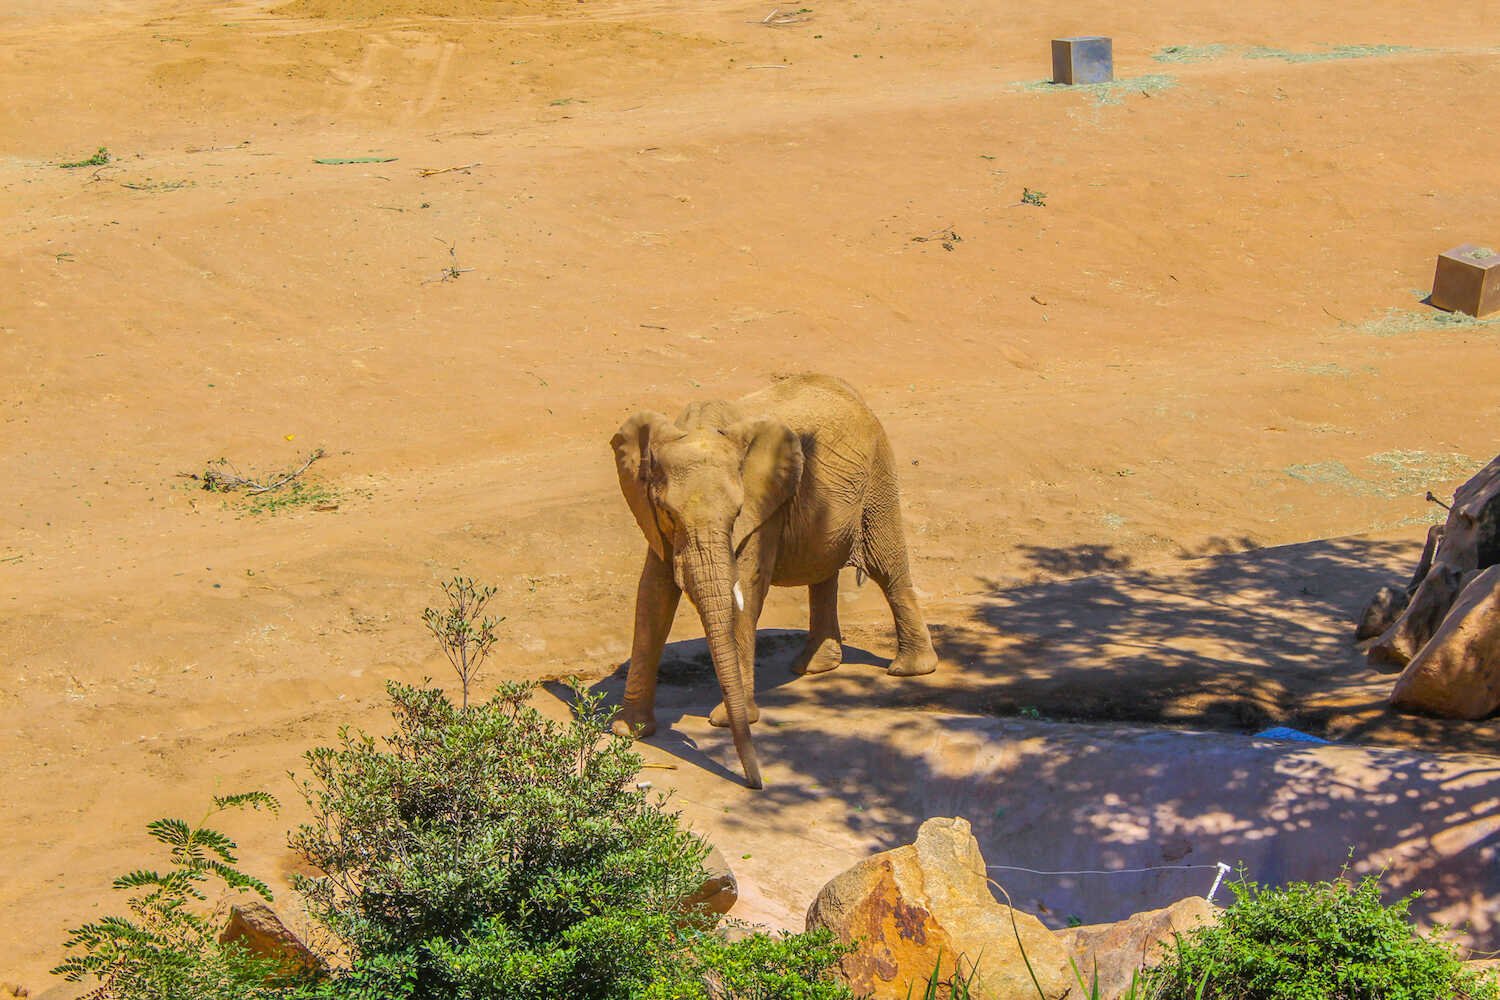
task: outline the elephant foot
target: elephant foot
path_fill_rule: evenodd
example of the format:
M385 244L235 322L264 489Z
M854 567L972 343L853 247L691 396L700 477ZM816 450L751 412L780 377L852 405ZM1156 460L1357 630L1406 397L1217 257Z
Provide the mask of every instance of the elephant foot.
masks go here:
M800 675L828 672L840 666L842 662L842 646L839 638L829 637L818 641L810 639L791 666L793 673Z
M722 702L712 710L709 719L710 724L716 727L725 728L729 726L727 710ZM760 713L758 707L752 702L748 707L748 722L753 724L759 721Z
M918 676L932 673L936 670L939 660L935 651L929 648L916 653L902 653L895 658L887 669L888 676Z
M653 712L639 713L627 712L622 710L611 723L611 731L616 735L631 738L645 738L654 735L657 729L657 725Z

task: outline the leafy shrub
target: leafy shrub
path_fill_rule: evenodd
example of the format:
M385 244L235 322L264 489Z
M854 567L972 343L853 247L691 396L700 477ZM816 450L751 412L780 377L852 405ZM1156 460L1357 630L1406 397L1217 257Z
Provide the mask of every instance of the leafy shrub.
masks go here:
M1177 952L1146 976L1151 996L1168 1000L1344 1000L1493 1000L1498 995L1494 981L1464 969L1453 945L1436 936L1417 935L1408 919L1408 910L1417 893L1386 907L1381 903L1378 878L1367 876L1354 886L1345 881L1293 884L1279 890L1242 880L1232 886L1238 900L1215 926L1198 928L1178 940Z
M545 997L549 984L570 977L578 983L570 997L611 996L650 970L631 966L635 951L652 952L651 937L669 945L680 902L702 884L705 846L631 785L641 763L627 739L612 736L598 699L579 694L579 705L568 724L555 722L527 704L533 685L505 684L492 700L461 709L439 690L390 684L396 728L380 745L367 735L342 731L339 746L314 749L305 756L311 776L303 785L314 819L294 832L291 845L323 875L295 880L311 911L346 947L354 967L379 977L365 962L383 955L392 975L411 977L411 997Z
M689 946L675 978L659 978L637 996L636 1000L825 1000L854 1000L852 992L832 973L839 960L854 950L854 946L842 943L828 929L818 929L802 934L784 934L773 936L759 932L732 942L719 933L700 934Z
M213 881L234 892L252 892L269 901L273 896L264 882L236 869L236 843L223 834L201 825L218 813L236 807L276 808L274 797L257 792L214 798L214 807L195 827L179 819L160 819L147 825L153 838L167 847L171 867L162 872L142 868L115 879L113 888L133 892L127 905L130 916L108 916L70 930L65 946L75 952L52 971L73 983L92 976L100 984L85 995L94 1000L257 1000L277 995L277 984L286 977L278 962L255 957L236 944L219 944L222 911L201 906L208 898L202 887Z

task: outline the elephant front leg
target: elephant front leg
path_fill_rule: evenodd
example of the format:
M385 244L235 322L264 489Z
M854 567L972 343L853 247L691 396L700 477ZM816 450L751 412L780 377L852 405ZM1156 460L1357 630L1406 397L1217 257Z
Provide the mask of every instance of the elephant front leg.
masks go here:
M837 604L839 577L836 572L831 578L809 587L809 631L806 644L792 665L793 672L800 675L828 672L842 664L842 638L838 620Z
M649 549L638 585L631 659L627 674L624 702L611 727L614 733L624 736L649 737L655 733L657 726L654 714L654 704L660 659L681 597L681 591L674 580L670 567Z

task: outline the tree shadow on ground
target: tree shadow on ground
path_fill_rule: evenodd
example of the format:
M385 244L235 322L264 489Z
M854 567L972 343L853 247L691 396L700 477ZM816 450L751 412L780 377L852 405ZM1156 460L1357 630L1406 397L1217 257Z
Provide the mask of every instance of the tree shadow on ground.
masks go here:
M1049 872L1109 870L1108 876L994 872L1019 904L1054 924L1111 920L1207 890L1216 861L1244 865L1250 878L1271 884L1382 870L1388 897L1426 889L1414 912L1429 920L1468 925L1475 947L1500 945L1500 928L1490 917L1500 903L1500 762L1474 753L1500 753L1496 721L1468 723L1394 715L1384 705L1393 677L1369 670L1352 642L1353 618L1376 586L1406 577L1420 547L1362 539L1342 539L1223 555L1141 570L1108 549L1034 550L1032 564L1045 575L1109 566L1109 572L1008 587L993 583L970 607L933 614L943 668L926 678L888 678L879 651L892 645L888 622L845 627L850 657L833 673L796 679L787 670L803 633L769 629L761 635L757 688L764 719L753 730L768 788L746 792L729 734L705 724L718 692L702 641L672 644L668 660L682 679L661 685L654 748L691 765L663 778L732 850L772 850L805 902L852 858L909 843L922 820L947 814L969 818L989 864ZM1327 746L1257 740L1247 734L1269 725L1289 725L1340 741ZM623 673L597 686L617 701Z
M1355 538L1327 540L1216 556L1149 569L1130 569L1128 557L1094 547L1031 550L1030 559L1037 568L1103 564L1113 571L1011 588L991 583L967 620L938 629L939 649L963 677L962 686L990 697L983 710L1002 715L1038 713L1058 719L1126 722L1251 731L1274 725L1290 726L1325 738L1443 750L1500 753L1500 722L1444 720L1396 713L1385 705L1394 677L1371 670L1353 641L1353 621L1381 584L1404 581L1420 549L1414 545Z

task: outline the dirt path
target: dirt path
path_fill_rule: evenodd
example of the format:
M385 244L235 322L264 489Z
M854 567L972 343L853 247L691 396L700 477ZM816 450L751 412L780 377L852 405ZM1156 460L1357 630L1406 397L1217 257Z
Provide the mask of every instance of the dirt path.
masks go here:
M781 371L832 370L863 388L903 458L916 571L957 678L1011 661L1084 669L1100 607L1149 595L1052 581L1199 555L1351 535L1420 539L1428 487L1443 494L1495 453L1500 325L1435 325L1419 302L1438 250L1500 232L1499 139L1475 88L1500 65L1500 22L1481 0L1434 19L1415 1L1362 15L1354 38L1342 5L1179 0L1153 24L1127 23L1105 2L1005 11L980 3L815 8L791 25L762 24L771 7L728 2L409 0L24 3L0 15L0 483L0 646L6 661L0 751L12 812L1 850L0 973L35 983L56 959L63 927L94 914L107 879L139 861L145 821L197 813L213 790L285 786L299 752L345 723L380 726L382 679L446 675L417 618L456 570L497 583L511 646L495 677L606 676L626 654L638 539L614 484L606 439L633 410L749 391ZM317 445L331 454L315 468L338 508L238 516L176 476L221 456L260 470L291 464ZM1111 32L1123 86L1096 95L1042 89L1049 36ZM1290 696L1331 733L1357 732L1365 716L1311 697L1327 677L1280 653L1247 726ZM285 816L239 831L252 867L283 871ZM845 621L878 654L883 612L861 594ZM1053 706L1043 677L989 693L1015 707ZM1259 635L1184 638L1253 662ZM1116 718L1127 699L1089 680L1088 711ZM800 595L775 602L767 626L800 625ZM1172 722L1205 697L1190 669ZM108 165L62 170L106 146ZM1394 727L1382 739L1447 740Z

